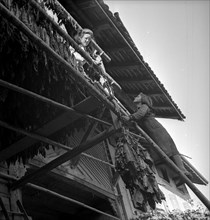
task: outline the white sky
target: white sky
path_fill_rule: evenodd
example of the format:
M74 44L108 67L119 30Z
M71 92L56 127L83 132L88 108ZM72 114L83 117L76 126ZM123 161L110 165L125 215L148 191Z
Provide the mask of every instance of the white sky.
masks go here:
M210 155L209 146L209 53L209 19L210 1L206 0L168 1L152 1L140 0L132 1L124 0L120 1L116 0L106 0L105 2L109 7L112 13L119 12L120 17L144 59L149 65L171 96L186 117L184 122L168 119L161 119L160 121L170 133L181 153L192 158L187 160L209 181L210 177L209 173L210 168L209 159ZM206 186L197 186L202 193L210 199L209 184ZM197 197L192 194L192 199Z

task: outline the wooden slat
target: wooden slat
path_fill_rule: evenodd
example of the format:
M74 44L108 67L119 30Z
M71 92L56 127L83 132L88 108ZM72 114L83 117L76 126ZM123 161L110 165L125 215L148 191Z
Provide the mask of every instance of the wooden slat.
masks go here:
M78 205L91 210L95 212L99 213L110 218L111 219L115 219L119 220L119 218L115 216L109 214L105 212L99 210L88 205L86 205L86 204L73 199L62 195L51 190L49 190L43 187L33 184L29 184L31 183L27 184L27 186L38 190L54 196L62 199L67 201L68 202L72 202Z
M106 65L106 67L107 71L116 70L121 70L130 69L139 68L140 66L140 64L138 63L132 63L131 62L123 64L119 63L113 63L109 65Z
M30 219L25 209L20 201L21 200L17 200L16 202L20 211L23 213L24 219L25 220L30 220Z
M141 86L142 85L149 83L149 84L154 82L153 81L152 79L143 80L133 79L128 79L130 80L124 79L126 80L122 80L118 81L121 85L126 84L127 85L129 83L134 83Z
M78 115L73 113L64 113L64 114L60 116L46 124L42 127L38 129L35 133L39 134L46 137L49 136L63 128L80 118L81 116ZM30 138L31 137L24 137L24 138L4 149L0 152L0 161L3 161L20 152L38 142L38 140ZM87 112L87 113L92 111L97 107L99 103L95 98L91 97L89 97L75 106L74 108L77 110L83 111Z
M10 220L8 212L6 209L6 208L1 197L0 198L0 205L2 209L2 211L4 215L6 220Z
M28 182L46 173L60 165L65 162L69 160L83 152L94 146L117 132L119 132L119 130L115 130L113 126L112 127L104 131L90 139L86 142L77 147L70 151L64 154L50 162L46 165L30 174L17 181L12 185L11 189L13 189L13 190L20 187L24 185Z

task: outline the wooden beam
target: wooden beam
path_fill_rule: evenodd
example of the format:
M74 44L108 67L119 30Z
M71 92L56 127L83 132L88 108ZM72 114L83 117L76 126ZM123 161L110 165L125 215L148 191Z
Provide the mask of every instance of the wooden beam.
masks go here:
M0 13L22 32L31 40L35 43L43 50L66 68L67 70L71 72L72 76L74 79L79 81L85 85L91 94L92 95L102 102L103 102L105 106L112 110L113 112L117 112L116 105L112 102L99 91L98 90L95 86L88 82L82 75L82 74L75 69L64 59L59 55L51 48L41 39L35 34L22 22L17 18L4 6L0 3ZM96 67L96 69L101 68L94 64L93 62L89 55L76 44L70 36L66 36L72 41L73 46L80 52L83 57L84 54L85 59L87 59L89 63ZM117 87L117 91L116 92L116 87L114 90L116 94L120 93L121 89L117 82L114 81L111 76L106 73L106 76L109 81L113 83L113 86ZM64 36L65 35L67 34L60 28L60 32L64 32Z
M159 81L155 76L150 69L143 60L142 58L136 49L132 45L128 36L125 32L121 31L119 27L121 22L122 23L123 23L120 18L118 13L115 14L115 18L114 17L109 15L105 9L104 10L103 5L101 1L96 0L94 1L100 9L103 14L108 20L112 25L114 30L116 30L117 33L128 47L129 47L135 57L136 57L140 64L142 68L144 68L146 72L147 73L149 74L156 84L158 88L166 97L171 104L181 120L185 119L177 107L174 103L171 98L165 90L163 86L161 85ZM117 19L114 19L116 18L117 16Z
M159 97L166 96L164 94L160 93L153 91L155 92L153 92L148 93L150 92L144 93L151 97ZM136 91L136 92L129 90L124 90L127 94L133 97L137 96L141 91ZM143 90L142 92L144 92Z
M81 141L80 140L80 144L84 143L88 138L91 134L96 128L98 124L97 121L96 123L92 123L88 128L85 133ZM79 155L75 157L71 160L71 165L74 166L76 166L78 163L80 158ZM100 113L100 117L99 115L100 118L103 116L105 109L104 107L103 109Z
M104 45L104 47L106 52L111 52L126 51L130 49L124 44L120 44L122 45L119 44L117 45L115 45L110 47L110 45L106 45L108 46Z
M27 136L38 141L41 141L48 144L53 146L58 147L67 151L71 150L75 147L73 146L67 146L63 144L57 142L50 139L34 133L29 132L19 128L17 128L6 123L0 120L0 126L1 126L14 131ZM93 160L99 161L99 162L107 165L111 167L113 167L115 166L105 161L101 160L100 159L95 157L88 154L82 153L82 155L89 158ZM95 122L94 126L96 124Z
M210 202L198 189L184 173L183 171L179 169L175 163L171 160L159 146L148 136L146 132L140 128L138 124L135 121L135 126L136 130L140 132L152 146L152 148L157 154L161 156L161 160L162 158L169 166L171 168L178 174L180 179L184 181L188 186L202 202L210 211Z
M34 132L34 133L47 137L53 134L59 130L67 126L71 123L79 119L81 116L77 115L67 112L46 124L42 127L35 131ZM20 140L4 149L0 151L0 161L3 161L22 151L31 146L39 141L39 140L26 136ZM87 112L91 112L92 111L97 107L99 103L96 99L92 97L88 97L88 98L84 100L78 104L74 106L75 109L82 110Z
M34 184L28 183L27 186L28 187L38 190L47 194L49 194L56 197L67 201L68 202L72 202L78 205L91 210L95 212L99 213L108 217L111 219L121 220L118 217L111 215L105 212L99 210L88 205L86 205L86 204L73 199L60 194L56 192L52 191L40 186Z
M80 18L82 18L83 22L86 24L87 24L88 27L92 29L94 28L93 24L91 22L88 17L84 14L80 7L79 7L71 0L70 1L66 1L64 2L67 9L71 9L66 11L69 11L73 9L73 11L77 13Z
M113 126L108 129L95 136L84 143L76 147L72 150L68 152L65 153L59 157L55 159L39 169L17 181L13 184L12 183L11 189L13 190L21 187L30 181L46 173L60 165L73 158L83 152L89 149L97 144L101 142L105 139L109 137L117 132L119 132L119 130L114 129L114 127Z
M10 83L6 81L0 79L0 85L18 92L31 97L39 100L46 103L54 106L60 109L74 113L78 114L83 117L89 118L90 119L107 125L110 126L111 124L107 122L101 120L90 115L86 114L83 112L70 107L57 102L53 100L40 95L36 93L30 91L23 88Z
M82 189L80 190L88 191L97 196L104 199L108 197L115 200L116 196L115 192L110 189L100 187L99 185L94 185L94 184L71 173L67 173L69 174L67 176L63 176L63 173L59 173L56 168L56 170L52 172L48 173L43 184L45 184L46 182L47 186L49 182L47 182L48 178L54 178L49 181L53 181L55 177L58 182L62 182L66 185L64 186L70 186L72 185ZM1 178L10 180L13 182L19 180L16 177L0 172L0 176ZM32 170L39 168L35 163L34 165L32 160L32 163L30 163ZM29 183L25 185L27 186Z
M117 80L121 85L129 83L134 83L142 85L149 83L151 83L155 82L151 79L142 80L138 79L129 79L129 80L125 78L124 80L120 79L122 80Z
M25 209L20 201L21 200L17 200L16 202L19 209L23 214L24 218L24 220L30 220L30 219Z
M123 64L115 63L111 63L113 64L105 65L105 66L108 71L115 70L121 70L134 69L139 68L141 64L139 63L127 63Z
M10 220L9 215L3 202L2 198L0 196L0 206L4 215L6 220Z
M85 204L71 198L67 197L55 192L40 186L34 184L28 183L25 185L30 188L32 188L45 193L65 200L69 202L72 202L79 205L91 210L97 212L101 214L103 214L112 218L119 220L120 219L116 217L108 214ZM0 177L13 181L14 181L18 180L13 176L0 172ZM117 197L113 197L113 199L115 198ZM63 176L62 177L63 179Z
M174 108L170 106L153 106L153 109L158 110L174 110Z
M80 144L84 143L86 141L90 135L96 128L98 124L99 123L92 123L87 129L80 142ZM80 158L80 155L79 155L75 157L73 159L72 157L71 164L74 168L78 163Z
M53 21L53 19L48 15L47 14L37 2L33 0L30 0L30 2L38 11L49 21L62 37L68 41L72 43L76 50L78 50L83 56L85 58L91 63L93 64L92 59L90 59L90 56L85 53L79 48L71 37L63 31L57 23ZM82 28L78 23L66 10L57 0L54 0L54 4L58 5L61 10L59 11L59 15L61 15L61 14L65 17L67 17L66 22L70 24L72 27L71 22L72 20L73 22L77 27L78 28L82 30ZM91 39L92 43L102 56L106 62L110 62L111 60L111 59L100 47L93 39Z
M101 22L96 24L95 23L94 34L98 35L96 34L100 33L100 31L110 29L111 27L109 23L105 22Z
M22 22L9 11L4 5L0 3L0 13L22 32L31 40L50 56L52 57L62 65L70 72L72 77L75 81L77 80L85 86L89 91L91 95L92 95L102 102L109 108L116 112L116 107L114 103L113 103L98 90L93 84L89 83L85 77L77 70L68 63L64 58L59 55L51 48L40 38L35 34ZM99 72L101 71L101 68L96 64L93 61L89 54L79 47L77 43L68 35L56 24L54 25L57 25L59 30L66 36L69 40L73 46L88 62L91 65ZM106 73L106 78L111 82L118 88L120 92L121 88L118 84L110 75Z

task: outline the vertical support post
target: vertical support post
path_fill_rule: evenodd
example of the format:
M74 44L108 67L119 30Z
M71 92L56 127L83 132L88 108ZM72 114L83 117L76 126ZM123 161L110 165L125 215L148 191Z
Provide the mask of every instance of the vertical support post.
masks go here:
M17 181L13 184L12 183L11 189L13 190L21 187L30 181L48 172L65 162L69 160L83 152L87 150L106 139L107 138L119 131L120 130L115 130L113 126L108 129L95 136L87 141L76 147L72 150L65 153L59 157L50 162L49 163L30 174Z
M4 215L6 220L10 220L9 215L7 211L5 206L4 205L2 198L0 196L0 205L2 209L2 211Z
M21 200L17 200L16 202L19 209L23 214L24 218L24 220L30 220L29 215L28 217L27 213L22 204L20 201Z
M144 135L144 136L153 146L155 151L160 155L161 155L165 162L178 173L180 177L196 195L206 207L210 210L210 202L198 189L176 165L160 148L140 127L135 122L135 127L140 133Z

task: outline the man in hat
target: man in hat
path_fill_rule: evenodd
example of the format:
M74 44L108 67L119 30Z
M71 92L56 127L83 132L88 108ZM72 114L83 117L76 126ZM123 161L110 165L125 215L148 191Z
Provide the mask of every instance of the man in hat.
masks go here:
M185 168L180 155L174 142L170 135L167 131L155 118L153 112L153 107L152 101L150 97L142 93L139 94L139 95L135 97L134 102L137 106L137 111L129 116L123 116L124 121L136 121L140 126L152 139L172 160L183 173L190 179L192 179L191 175ZM181 183L178 184L181 185Z

